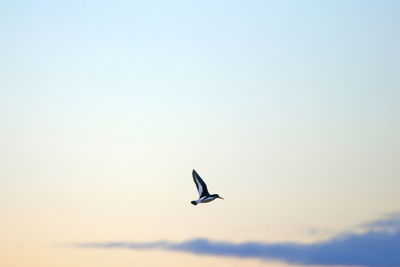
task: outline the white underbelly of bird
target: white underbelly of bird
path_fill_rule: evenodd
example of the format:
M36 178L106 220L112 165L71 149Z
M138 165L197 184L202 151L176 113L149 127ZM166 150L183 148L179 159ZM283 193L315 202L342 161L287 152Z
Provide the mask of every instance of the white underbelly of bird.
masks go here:
M197 203L194 205L196 205L200 203L205 203L210 202L216 199L218 197L203 197L197 200L192 201L191 203L194 204L193 202Z

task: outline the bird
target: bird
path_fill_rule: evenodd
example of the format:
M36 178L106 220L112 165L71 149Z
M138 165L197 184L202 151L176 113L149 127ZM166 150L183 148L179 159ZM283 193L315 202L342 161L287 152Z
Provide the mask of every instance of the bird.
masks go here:
M225 199L216 194L210 194L205 183L196 171L193 169L192 173L193 179L196 185L199 195L199 199L191 201L191 204L196 205L202 203L206 203L215 200L216 198Z

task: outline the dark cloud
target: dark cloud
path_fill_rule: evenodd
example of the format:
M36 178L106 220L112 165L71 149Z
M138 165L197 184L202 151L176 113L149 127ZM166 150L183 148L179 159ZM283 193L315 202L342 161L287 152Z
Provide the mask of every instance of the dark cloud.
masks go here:
M244 258L257 258L265 260L281 260L290 263L294 263L306 265L339 265L381 267L384 266L390 267L395 266L400 266L400 220L399 214L394 214L376 222L372 222L362 225L365 229L369 227L369 229L362 233L357 233L343 234L331 239L310 244L292 243L273 243L251 242L238 243L226 242L218 242L205 239L195 239L179 243L163 241L155 242L116 242L94 243L80 243L75 246L89 248L100 248L107 249L111 248L142 249L160 249L174 251L179 251L197 254L220 256L228 256Z

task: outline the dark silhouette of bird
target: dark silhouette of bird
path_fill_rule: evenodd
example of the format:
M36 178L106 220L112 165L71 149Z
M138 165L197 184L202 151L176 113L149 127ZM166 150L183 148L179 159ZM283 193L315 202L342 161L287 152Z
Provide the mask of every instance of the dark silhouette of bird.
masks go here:
M205 183L195 170L193 170L192 173L194 182L195 182L199 195L199 199L191 201L192 205L196 205L200 203L206 203L214 200L217 198L224 199L217 194L210 194Z

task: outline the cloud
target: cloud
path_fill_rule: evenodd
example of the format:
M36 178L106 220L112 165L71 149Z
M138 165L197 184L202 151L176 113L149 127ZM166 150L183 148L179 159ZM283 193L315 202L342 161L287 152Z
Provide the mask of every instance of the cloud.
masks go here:
M310 244L294 243L274 243L248 242L240 243L213 241L206 239L195 239L182 242L170 242L166 241L150 242L129 242L79 243L74 246L86 248L104 248L102 249L120 248L140 250L159 249L192 253L196 254L220 256L227 256L243 258L257 258L265 260L281 260L286 262L307 265L339 265L380 267L385 266L389 267L396 266L400 266L400 213L387 216L383 219L361 225L366 230L361 233L350 233L337 236L331 239Z
M386 231L393 232L400 231L400 212L396 212L398 213L394 213L388 214L382 219L371 222L365 223L360 226L361 229L365 229L377 231Z

